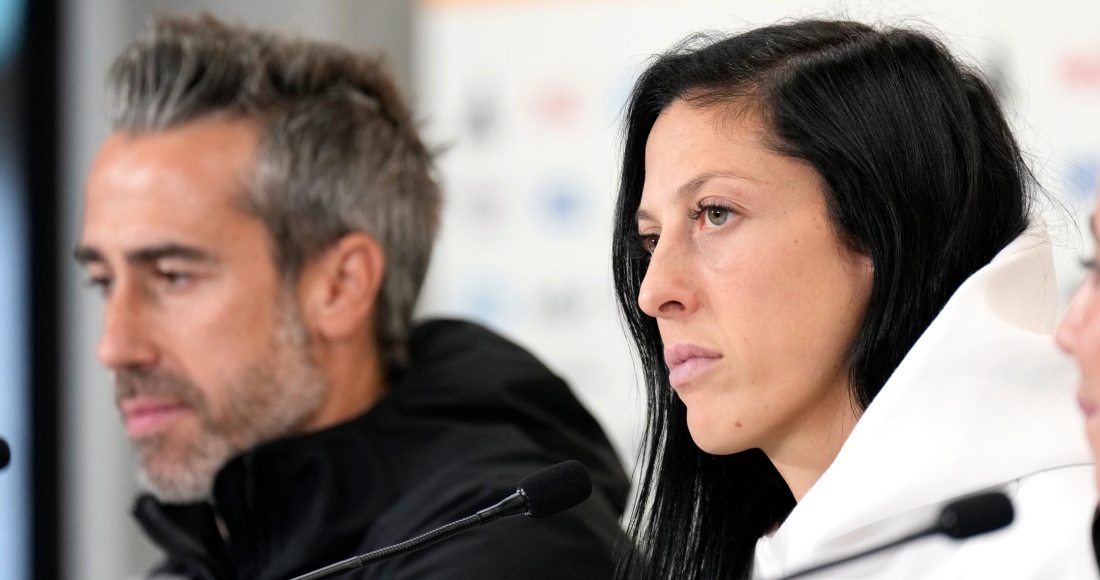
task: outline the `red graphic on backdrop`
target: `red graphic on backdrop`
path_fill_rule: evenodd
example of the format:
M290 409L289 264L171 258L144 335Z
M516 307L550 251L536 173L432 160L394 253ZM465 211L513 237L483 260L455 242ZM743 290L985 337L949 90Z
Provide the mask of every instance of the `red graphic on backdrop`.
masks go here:
M550 128L559 129L569 128L581 120L584 99L580 91L573 87L562 84L553 84L545 87L534 96L531 108L534 118L541 124Z
M1063 57L1060 68L1063 82L1067 87L1075 89L1100 89L1100 48L1095 48L1090 50L1073 52Z

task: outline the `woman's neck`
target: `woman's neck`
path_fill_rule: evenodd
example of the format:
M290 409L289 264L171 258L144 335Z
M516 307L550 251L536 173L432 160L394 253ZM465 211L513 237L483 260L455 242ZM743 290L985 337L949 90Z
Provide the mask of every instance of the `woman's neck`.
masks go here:
M763 449L789 487L796 501L800 502L805 495L831 465L857 422L862 412L857 404L851 398L847 377L842 382L827 390L828 395L802 413L792 422L789 430L773 444Z

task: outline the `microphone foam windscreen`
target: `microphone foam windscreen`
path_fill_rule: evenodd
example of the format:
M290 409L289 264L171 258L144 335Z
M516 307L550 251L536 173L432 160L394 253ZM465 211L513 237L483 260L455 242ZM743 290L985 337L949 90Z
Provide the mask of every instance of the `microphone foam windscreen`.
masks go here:
M960 499L944 507L939 518L940 531L953 539L963 539L989 532L1008 526L1014 520L1014 511L1011 501L1003 492L991 492Z
M519 484L518 488L527 498L528 515L537 518L552 515L568 509L584 501L591 495L592 485L586 469L579 461L570 460L543 469L523 479Z

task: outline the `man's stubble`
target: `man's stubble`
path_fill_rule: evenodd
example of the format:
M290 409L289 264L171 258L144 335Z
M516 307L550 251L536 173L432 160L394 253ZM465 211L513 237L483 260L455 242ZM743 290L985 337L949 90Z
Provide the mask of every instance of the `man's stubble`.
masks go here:
M223 407L215 410L202 392L184 377L159 369L118 369L115 374L116 402L140 395L163 397L178 400L195 413L199 424L199 435L182 443L182 450L171 454L166 436L154 435L133 442L139 454L138 477L140 485L164 503L182 503L202 501L211 497L214 479L218 471L233 457L262 443L297 433L301 427L320 407L327 389L325 378L313 362L309 352L309 338L296 305L286 296L279 303L280 320L273 341L273 353L270 359L253 362L219 387L225 394Z

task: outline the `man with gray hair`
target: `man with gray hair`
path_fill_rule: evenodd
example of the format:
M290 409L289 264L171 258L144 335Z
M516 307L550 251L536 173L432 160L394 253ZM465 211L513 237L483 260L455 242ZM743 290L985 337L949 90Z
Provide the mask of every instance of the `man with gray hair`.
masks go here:
M140 459L140 480L148 492L136 501L135 517L168 558L153 574L210 580L292 577L338 560L398 542L481 509L510 494L518 480L543 466L577 458L589 468L596 486L592 497L573 510L539 521L514 518L465 533L448 542L365 569L359 578L609 578L628 483L604 434L559 378L518 347L476 325L455 321L410 322L439 222L440 193L432 174L432 159L390 77L377 60L335 46L227 25L214 19L167 17L117 58L109 77L112 132L101 148L88 177L83 233L76 255L105 299L104 330L96 355L114 374L116 400Z

